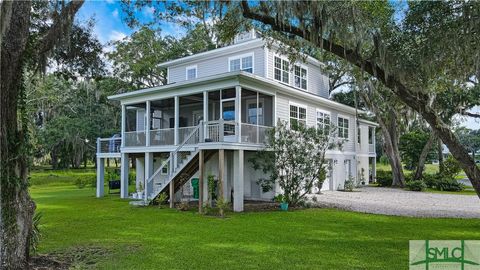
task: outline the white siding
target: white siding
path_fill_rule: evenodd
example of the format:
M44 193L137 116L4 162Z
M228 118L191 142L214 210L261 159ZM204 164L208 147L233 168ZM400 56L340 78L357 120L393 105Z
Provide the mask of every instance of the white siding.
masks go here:
M291 97L281 94L277 94L276 102L277 100L276 108L277 118L283 121L289 121L290 103L294 103L301 104L307 106L307 125L312 126L316 126L316 110L318 109L330 112L331 114L331 121L332 125L337 126L338 115L338 111L330 108L322 107L313 102L308 101ZM350 115L343 112L339 113L345 117L349 118L349 139L343 145L343 152L354 152L354 143L356 143L355 132L355 126L354 115Z
M228 58L248 53L253 53L253 64L254 74L263 77L265 68L264 65L264 49L262 45L258 47L253 49L247 49L239 50L234 53L227 54L220 57L215 57L205 60L199 61L195 61L180 65L174 66L169 67L169 80L168 78L169 83L184 81L186 78L186 67L194 65L197 65L197 78L205 77L219 74L229 72L229 65Z
M307 67L307 91L314 94L318 95L322 97L329 98L329 79L326 73L322 72L321 67L308 63L302 63L302 65ZM267 51L266 65L267 63L267 72L266 77L273 80L274 78L274 57L276 54L273 48ZM294 81L293 72L291 72L289 79L290 85L293 85ZM298 89L300 91L304 90Z

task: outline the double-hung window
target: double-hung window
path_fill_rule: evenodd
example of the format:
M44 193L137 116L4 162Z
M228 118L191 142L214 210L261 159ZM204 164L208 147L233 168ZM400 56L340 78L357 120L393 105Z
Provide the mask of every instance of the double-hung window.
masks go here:
M339 115L338 120L338 137L341 138L348 139L349 137L349 120L348 118L340 117Z
M298 105L291 104L290 107L290 128L295 130L300 126L306 127L306 107L305 107Z
M295 87L300 88L304 90L307 90L307 70L304 68L298 65L295 65L294 68L294 81Z
M250 55L240 56L232 58L229 59L229 70L232 71L236 71L240 70L245 71L251 73L253 73L253 56L251 53Z
M277 80L287 84L289 84L289 62L279 57L275 56L274 59L274 76L275 80Z
M194 66L190 66L186 68L186 80L191 80L197 78L197 67L196 65Z
M316 115L317 125L317 129L323 133L321 134L328 135L330 131L330 125L331 121L330 114L326 112L318 110L317 109Z

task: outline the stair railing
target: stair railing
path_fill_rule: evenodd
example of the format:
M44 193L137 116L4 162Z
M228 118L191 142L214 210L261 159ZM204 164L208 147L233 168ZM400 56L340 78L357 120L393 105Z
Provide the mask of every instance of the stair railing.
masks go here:
M147 202L148 200L148 184L153 181L156 176L169 164L169 171L168 176L166 180L170 180L174 174L177 168L175 168L178 162L177 158L177 154L187 143L195 134L198 134L198 138L197 136L192 144L196 144L203 141L203 121L199 121L201 122L196 127L172 153L171 151L169 158L163 162L159 168L145 181L144 190L144 201Z

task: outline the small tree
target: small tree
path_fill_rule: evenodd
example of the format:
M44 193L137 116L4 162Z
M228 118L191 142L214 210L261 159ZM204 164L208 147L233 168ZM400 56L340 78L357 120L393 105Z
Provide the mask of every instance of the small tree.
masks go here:
M258 182L264 191L272 190L277 182L282 190L284 201L294 206L301 202L306 195L311 191L315 184L318 186L320 181L323 182L327 161L325 157L326 150L336 147L341 147L343 141L338 141L334 139L334 129L325 130L297 125L290 129L285 122L279 122L276 127L270 132L266 149L257 153L250 161L253 165L254 169L263 171L269 177L261 178Z

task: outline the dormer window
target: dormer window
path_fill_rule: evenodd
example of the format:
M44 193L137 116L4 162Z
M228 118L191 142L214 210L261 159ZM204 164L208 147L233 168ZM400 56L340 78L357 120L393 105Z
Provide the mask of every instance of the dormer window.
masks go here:
M229 72L241 70L246 72L253 73L253 54L249 54L247 55L243 55L229 58Z
M289 62L279 57L275 56L274 69L274 79L284 83L289 84Z
M294 68L294 81L295 87L300 88L304 90L307 90L307 70L304 68L298 65L295 65Z
M197 67L196 65L194 66L190 66L186 68L186 80L190 80L198 78L197 77Z

